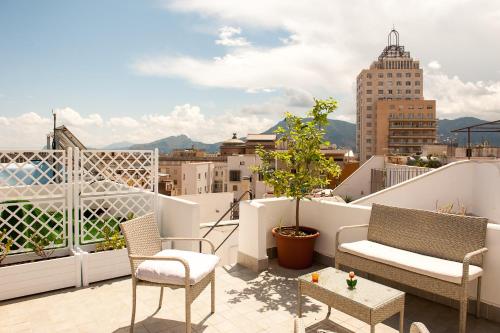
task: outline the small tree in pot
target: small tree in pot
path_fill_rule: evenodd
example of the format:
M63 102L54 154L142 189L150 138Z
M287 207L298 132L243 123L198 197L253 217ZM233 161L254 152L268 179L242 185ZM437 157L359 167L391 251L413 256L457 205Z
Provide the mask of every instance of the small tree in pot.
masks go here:
M328 124L327 116L337 108L337 101L331 98L324 100L314 100L315 105L307 114L308 118L303 119L290 113L285 113L285 120L286 128L280 127L274 132L278 135L277 145L279 149L275 151L267 151L261 148L256 149L257 155L261 158L262 164L253 169L262 175L265 183L273 187L276 196L286 196L295 199L295 227L278 227L273 229L273 234L276 238L278 250L278 258L280 265L290 268L300 269L308 267L312 264L312 257L315 238L319 237L319 232L314 229L300 226L299 212L301 200L309 198L313 190L329 185L329 178L338 176L340 172L339 166L330 158L326 158L321 151L321 147L331 145L324 138L326 128Z

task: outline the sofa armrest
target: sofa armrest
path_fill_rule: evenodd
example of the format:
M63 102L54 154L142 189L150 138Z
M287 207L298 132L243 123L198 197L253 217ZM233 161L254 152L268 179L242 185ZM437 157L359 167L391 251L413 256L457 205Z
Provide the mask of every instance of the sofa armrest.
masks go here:
M485 255L483 254L489 250L485 247L468 253L464 256L463 263L462 284L462 285L466 285L468 283L469 279L469 267L471 259L476 256L481 255Z
M335 251L337 251L340 243L339 242L341 232L345 230L352 229L364 228L368 228L369 225L367 224L364 224L360 225L344 226L339 228L336 233L335 244Z
M211 250L211 254L214 254L215 252L215 247L213 243L209 240L205 238L199 238L187 237L189 238L181 237L164 237L159 239L162 241L191 241L204 242L208 244L209 244Z
M162 261L175 261L179 262L184 266L185 274L184 278L185 286L187 289L190 284L190 268L188 263L185 259L177 257L169 256L151 256L133 255L129 255L129 258L132 262L140 260L141 261L147 260ZM135 279L135 272L132 272L132 274Z

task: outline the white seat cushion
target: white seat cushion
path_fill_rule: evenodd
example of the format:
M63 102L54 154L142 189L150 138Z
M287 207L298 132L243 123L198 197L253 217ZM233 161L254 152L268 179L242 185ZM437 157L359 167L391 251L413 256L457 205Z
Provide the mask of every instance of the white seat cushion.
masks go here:
M184 285L185 269L182 263L177 261L146 260L137 267L135 274L138 279L151 282L158 283L178 285ZM220 258L215 255L195 252L170 249L159 251L155 256L164 256L180 258L184 259L188 263L190 270L190 284L194 285L214 270Z
M378 243L365 240L349 243L340 244L340 250L344 252L407 270L413 272L453 283L460 284L462 277L463 264L461 263L438 258L424 255L388 246ZM480 266L469 265L469 280L473 280L482 275L483 270Z

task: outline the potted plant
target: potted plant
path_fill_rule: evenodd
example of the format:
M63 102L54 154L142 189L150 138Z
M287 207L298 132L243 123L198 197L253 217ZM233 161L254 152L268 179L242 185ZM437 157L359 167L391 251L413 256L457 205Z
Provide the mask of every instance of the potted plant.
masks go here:
M255 151L262 161L260 166L254 167L254 171L262 175L264 182L273 187L276 196L284 196L292 198L295 202L295 226L281 227L276 227L271 231L276 239L279 265L294 269L301 269L311 267L315 240L319 236L319 232L311 227L300 226L300 202L304 199L309 199L312 192L329 184L329 178L338 176L340 172L339 166L330 158L326 158L320 148L331 144L323 138L328 124L327 116L337 108L337 101L330 98L325 100L314 100L315 104L304 119L289 113L285 114L285 128L280 127L274 132L278 135L277 147L283 148L274 151L264 150L261 146ZM274 166L278 163L279 167Z

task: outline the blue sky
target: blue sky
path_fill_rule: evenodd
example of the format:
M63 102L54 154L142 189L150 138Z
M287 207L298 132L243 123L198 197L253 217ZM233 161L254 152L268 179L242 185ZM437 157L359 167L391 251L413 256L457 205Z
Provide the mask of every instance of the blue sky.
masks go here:
M171 135L185 134L197 140L215 142L228 137L235 131L242 135L265 130L282 117L284 110L303 115L312 103L312 97L332 96L341 102L333 118L355 121L355 79L360 70L369 66L385 46L386 36L394 23L400 32L402 44L421 62L424 72L424 96L436 100L439 118L454 118L468 115L486 119L500 119L500 46L492 38L500 34L500 2L487 0L439 1L408 0L403 8L394 0L376 4L368 0L361 0L354 3L329 0L299 1L174 0L168 1L0 0L0 147L39 147L50 127L50 110L55 109L63 123L73 130L87 145L97 147L119 141L146 142Z

